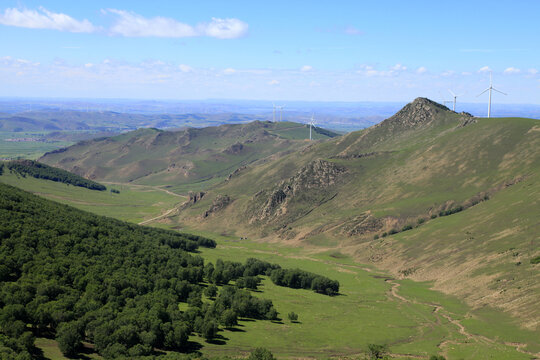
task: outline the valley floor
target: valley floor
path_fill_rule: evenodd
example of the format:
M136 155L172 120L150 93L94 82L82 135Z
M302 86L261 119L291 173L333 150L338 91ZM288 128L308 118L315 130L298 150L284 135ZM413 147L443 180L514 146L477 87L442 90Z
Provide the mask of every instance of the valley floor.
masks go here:
M241 261L253 257L279 264L288 268L298 268L320 274L339 281L341 285L341 294L332 298L312 292L276 286L266 277L259 290L253 295L272 300L282 319L274 322L242 320L235 331L220 330L221 341L210 343L194 336L192 340L202 344L201 353L207 356L243 356L257 346L268 348L279 358L363 358L369 344L387 345L390 357L397 359L428 359L431 355L440 354L449 359L528 359L540 357L540 333L521 329L512 318L497 310L488 308L474 310L458 299L429 289L432 284L394 278L370 265L360 264L338 250L304 249L216 234L197 232L218 241L217 249L201 249L201 255L208 261L219 259ZM122 197L33 179L17 179L13 176L4 174L0 180L82 209L137 223L162 227L168 226L157 221L184 199L157 189L116 184ZM63 359L54 340L39 339L35 343L42 349L45 359ZM286 316L292 311L300 315L297 323L291 323ZM96 354L89 352L83 358L99 358ZM90 199L87 204L75 199Z

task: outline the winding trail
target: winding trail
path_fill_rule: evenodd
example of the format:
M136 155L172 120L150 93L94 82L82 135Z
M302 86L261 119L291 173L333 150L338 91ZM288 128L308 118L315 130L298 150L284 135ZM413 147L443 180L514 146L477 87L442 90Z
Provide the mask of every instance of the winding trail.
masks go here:
M446 311L442 305L425 302L420 302L416 300L407 298L399 294L399 287L402 285L394 279L388 276L361 265L343 264L326 260L314 258L309 256L287 255L281 254L277 251L257 250L255 252L278 255L287 258L296 258L320 262L340 268L351 268L368 272L372 274L372 276L380 278L391 285L389 292L389 298L406 303L419 304L434 307L433 313L436 318L434 324L442 325L441 317L458 328L458 332L466 338L466 341L452 340L445 340L438 344L445 357L448 357L447 348L449 344L462 345L468 342L473 341L483 344L495 344L513 347L519 352L530 356L532 360L536 360L540 359L540 353L535 353L525 350L527 344L515 342L496 341L485 336L474 334L468 331L460 321L454 318ZM420 355L410 354L388 353L391 358L404 357L419 359L426 359L429 357ZM237 245L220 245L226 248L227 247L247 248Z
M160 215L155 217L138 223L138 225L144 225L154 221L165 217L169 215L176 210L177 210L177 206L173 208L168 210L164 213Z
M109 184L125 186L132 187L144 188L152 190L156 190L165 192L170 195L183 198L188 198L184 195L177 194L166 189L164 189L158 186L144 185L130 183L112 182L101 181L101 183L105 184Z
M161 191L173 196L182 198L187 201L187 197L183 195L177 194L166 189L164 189L158 186L144 185L128 183L114 182L101 182L107 184L119 185L124 186L142 188L146 189L153 190ZM138 223L138 225L145 225L147 224L165 217L169 215L179 208L180 202L174 206L174 207L159 215L150 219L144 220Z
M540 359L540 353L535 353L524 350L527 344L515 342L499 342L482 335L479 335L468 332L460 321L451 317L451 316L440 311L445 309L440 305L430 303L420 302L408 299L402 296L397 292L401 284L397 283L394 279L389 278L384 280L392 285L390 291L391 296L400 301L430 306L434 307L433 313L439 315L458 328L459 333L466 337L468 341L473 341L484 344L496 344L514 347L519 352L531 356L531 359ZM438 346L444 353L447 357L447 350L445 350L449 344L457 344L455 345L463 344L463 342L455 340L446 340L441 342Z

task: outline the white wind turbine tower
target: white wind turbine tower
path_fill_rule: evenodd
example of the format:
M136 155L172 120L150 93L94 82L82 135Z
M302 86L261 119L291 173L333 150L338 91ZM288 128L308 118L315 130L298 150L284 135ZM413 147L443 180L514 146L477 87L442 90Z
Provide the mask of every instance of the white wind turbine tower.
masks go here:
M439 91L439 93L441 97L442 102L441 102L445 107L447 103L448 104L453 102L450 100L445 100L444 98L444 94L443 96L442 92Z
M492 74L490 71L490 83L489 87L478 95L477 96L477 97L483 94L488 91L489 91L488 113L488 116L486 117L490 118L491 112L491 104L492 94L492 90L496 91L504 95L508 95L507 94L494 88L492 85Z
M456 101L457 97L462 96L462 94L458 95L454 94L449 88L448 92L449 91L453 97L453 109L454 113L456 109Z
M314 118L314 114L312 113L311 119L309 120L311 120L309 124L310 126L310 135L309 139L311 142L312 138L312 128L315 124Z
M282 117L283 109L285 106L286 105L280 105L282 106L277 106L278 109L279 107L280 115L280 122L282 121Z
M273 106L273 122L275 122L276 118L275 120L276 110L276 105L273 103L272 102Z

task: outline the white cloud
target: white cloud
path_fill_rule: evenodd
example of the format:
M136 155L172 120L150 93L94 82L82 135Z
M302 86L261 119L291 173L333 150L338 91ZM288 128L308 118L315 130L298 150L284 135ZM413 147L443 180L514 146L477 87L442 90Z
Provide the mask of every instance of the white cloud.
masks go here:
M19 10L15 8L7 8L3 14L0 14L0 24L19 27L37 29L49 29L79 33L88 33L95 32L97 29L91 22L85 19L81 21L75 19L68 15L61 13L54 13L40 6L39 10L33 10L27 9Z
M305 65L301 67L300 70L300 71L304 72L308 72L314 69L313 68L313 67L309 65Z
M274 79L270 81L269 80L268 85L269 85L273 86L278 85L281 83L277 80Z
M212 22L205 24L201 24L197 26L200 34L204 34L207 36L216 38L221 39L229 39L238 38L246 35L248 30L248 24L240 20L233 18L222 19L218 18L212 18Z
M489 66L485 66L481 68L477 71L480 73L486 73L492 71L492 70Z
M427 71L426 67L420 66L422 67L420 67L415 71L419 74L422 74L426 72L427 72Z
M83 66L86 68L91 68L95 65L91 63L87 63Z
M504 70L504 74L517 74L521 72L521 70L517 68L511 67L508 68Z
M362 31L358 29L353 26L346 26L344 30L345 34L350 35L363 35L363 33Z
M248 29L248 25L240 20L232 18L225 19L213 18L211 22L207 23L202 23L195 26L183 23L171 18L161 17L146 18L135 13L123 10L113 9L106 9L103 13L111 13L117 16L116 20L110 29L111 34L129 37L154 37L177 38L203 36L225 39L237 38L245 35Z
M178 67L180 70L181 71L185 73L192 72L193 70L194 69L190 66L184 64L180 64Z
M391 70L396 71L403 71L407 70L407 67L402 65L402 64L397 63L399 64L397 64L392 67L391 66Z
M236 73L236 70L232 68L225 68L227 69L223 70L223 73L227 75L230 75Z
M465 76L469 76L473 74L470 72L462 72L461 75Z
M532 75L536 75L539 71L537 69L533 68L532 68L528 70L528 73Z

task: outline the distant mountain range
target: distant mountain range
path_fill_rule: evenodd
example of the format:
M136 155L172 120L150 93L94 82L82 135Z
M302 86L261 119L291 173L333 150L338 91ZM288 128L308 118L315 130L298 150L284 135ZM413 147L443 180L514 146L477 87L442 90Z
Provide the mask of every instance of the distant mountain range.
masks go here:
M273 120L273 103L269 101L227 100L213 99L201 101L158 101L115 99L33 99L1 98L0 103L0 125L6 117L15 116L37 120L47 120L72 118L74 123L82 119L87 126L110 130L111 124L120 123L119 129L133 130L139 127L153 127L164 128L184 126L200 127L238 122L247 122L257 120ZM285 105L283 112L283 120L307 123L307 119L314 113L315 119L320 126L341 131L358 130L375 124L392 115L406 104L401 102L331 102L281 101L275 105ZM493 104L493 115L499 117L517 117L540 118L540 105L514 104ZM458 112L465 111L480 117L486 116L487 108L484 103L457 103ZM51 123L46 130L59 128L59 123ZM71 129L77 125L72 124L65 129ZM279 112L275 116L279 120ZM30 128L19 126L25 130Z
M309 144L309 127L303 123L256 121L246 124L224 125L201 128L190 128L178 131L165 131L152 128L141 129L112 137L83 141L72 146L45 154L39 161L62 168L91 179L99 178L108 181L131 182L142 184L163 185L171 187L187 184L210 182L214 183L224 178L238 168L266 158L270 156L279 156L303 148ZM316 141L338 136L338 134L315 126L312 133Z

